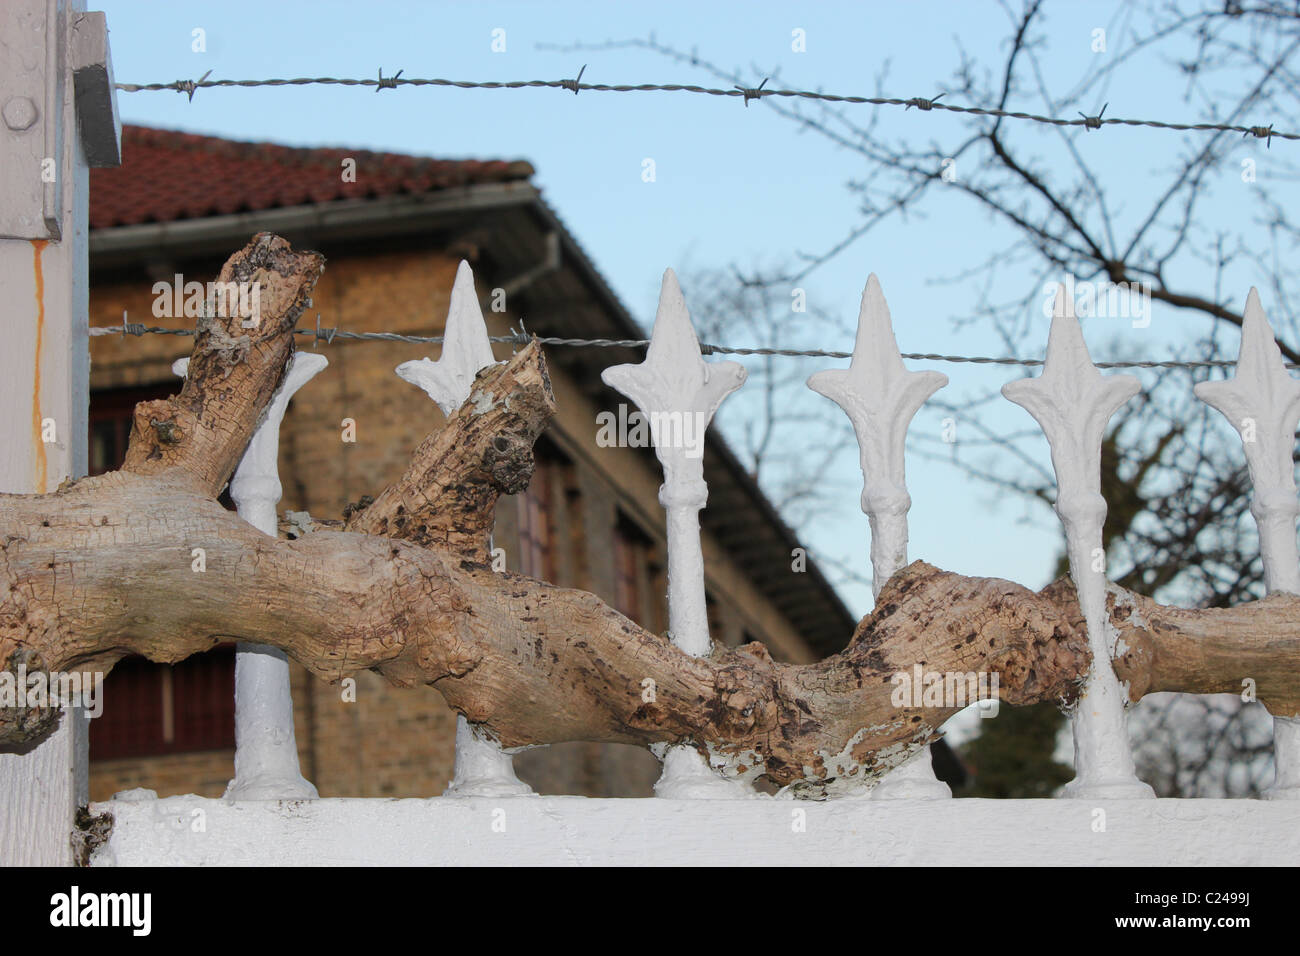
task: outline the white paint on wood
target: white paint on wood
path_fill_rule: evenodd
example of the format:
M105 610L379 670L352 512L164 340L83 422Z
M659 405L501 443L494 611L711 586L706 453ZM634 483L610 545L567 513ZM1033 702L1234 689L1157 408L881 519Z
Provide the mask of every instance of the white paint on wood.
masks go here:
M113 802L93 805L115 815L110 840L91 859L99 866L284 866L288 865L459 866L579 865L870 866L1127 865L1291 866L1300 856L1300 803L1230 800L1108 800L1095 803L1059 800L836 801L816 802L774 800L692 801L559 797L483 799L328 799L306 802L234 802L191 797Z
M318 791L301 773L294 726L289 666L286 652L274 647L242 642L236 648L235 699L235 774L224 795L231 799L258 800L283 799L317 799ZM315 353L297 352L291 357L285 376L270 402L230 482L230 492L240 516L264 534L278 536L277 504L283 494L278 472L279 432L292 395L329 364L325 356ZM176 375L186 375L189 359L182 359L172 365Z
M435 361L428 358L404 362L396 368L396 375L421 388L434 400L445 415L451 416L468 398L478 371L496 362L475 287L471 266L463 260L459 263L450 298L440 358ZM470 725L463 715L457 715L454 774L444 794L457 797L529 795L534 792L516 776L511 755L479 727Z
M722 401L744 383L747 371L737 362L705 363L677 278L670 268L664 273L656 318L644 362L610 367L601 374L604 382L632 400L650 424L651 438L665 476L658 497L667 514L669 635L674 644L693 656L706 656L713 648L708 628L699 514L708 500L703 471L704 433ZM655 790L660 797L688 799L725 798L752 791L743 782L724 779L708 767L708 761L689 745L660 752L665 768Z
M6 410L3 424L4 454L0 456L0 492L52 492L65 477L85 475L88 396L87 269L88 172L79 152L73 83L59 68L66 30L55 4L41 0L8 0L0 8L0 110L16 97L28 98L38 110L30 125L17 130L0 121L0 223L0 236L18 235L23 238L0 238L0 285L5 297L4 349L0 351L0 406ZM0 752L0 865L66 865L72 863L71 838L75 808L88 800L87 721L81 709L65 711L59 726L46 740L24 753ZM55 158L55 182L42 182L40 158ZM56 441L42 441L42 420L54 420ZM67 2L65 18L84 10L84 2Z
M1222 413L1241 436L1253 487L1251 512L1257 523L1267 590L1300 594L1300 558L1296 538L1296 521L1300 508L1294 476L1295 432L1300 419L1300 383L1289 375L1256 289L1251 287L1244 310L1240 349L1234 377L1229 380L1199 383L1194 388L1196 396ZM1300 799L1300 721L1295 714L1274 714L1275 782L1264 794L1269 799Z
M1072 718L1076 777L1063 789L1062 796L1086 799L1154 797L1154 790L1137 779L1127 735L1126 695L1111 666L1116 637L1106 612L1106 580L1102 532L1107 505L1100 491L1100 452L1105 430L1112 415L1141 389L1138 380L1130 375L1101 375L1091 360L1072 303L1063 286L1058 288L1043 371L1039 377L1017 380L1002 387L1003 396L1026 409L1040 425L1048 441L1058 485L1056 509L1066 531L1069 565L1085 619L1093 662Z
M861 505L868 516L871 533L870 555L873 572L873 596L878 596L888 579L907 564L908 512L912 503L905 482L905 448L907 431L917 411L938 390L949 382L945 375L933 371L909 372L903 364L894 333L890 312L877 276L871 273L862 294L855 345L849 369L827 369L810 376L807 386L838 404L850 418L858 441L864 482ZM941 799L951 797L951 789L935 777L928 747L891 772L870 790L875 799Z

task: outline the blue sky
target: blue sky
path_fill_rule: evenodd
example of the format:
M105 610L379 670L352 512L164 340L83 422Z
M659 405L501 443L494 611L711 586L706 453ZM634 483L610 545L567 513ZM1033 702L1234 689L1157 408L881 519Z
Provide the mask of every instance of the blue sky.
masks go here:
M750 264L823 249L852 227L858 216L845 180L864 174L859 160L803 133L759 103L682 94L454 90L305 87L199 90L191 103L175 92L120 93L123 121L249 140L351 147L445 157L524 158L535 164L537 184L629 308L646 324L651 320L665 266ZM993 3L511 3L281 2L163 3L104 0L118 81L143 83L211 75L215 78L393 75L499 80L573 77L585 62L584 82L718 82L647 51L553 53L536 46L648 36L727 66L779 72L786 86L873 95L876 73L889 60L892 96L932 96L945 87L963 49L991 69L1001 64L1009 27L1005 14ZM939 199L923 207L923 214L884 227L805 280L809 299L853 319L868 272L880 275L902 351L1001 356L1006 348L986 327L953 328L952 320L972 303L979 279L943 286L935 281L973 266L1010 236L967 201ZM963 573L1007 577L1035 587L1046 583L1063 538L1047 510L997 498L952 467L910 459L911 556ZM1185 139L1163 131L1111 127L1075 140L1124 215L1138 215L1154 181L1148 171L1168 168ZM1088 67L1094 28L1118 29L1118 3L1048 3L1048 80L1059 92ZM1107 89L1108 116L1198 118L1167 70L1137 64ZM1086 330L1094 353L1162 359L1205 327L1158 310L1149 329L1097 325ZM847 491L839 512L810 535L810 544L868 560L868 525L858 507L856 454L841 467ZM881 127L893 138L946 142L960 136L959 120L950 114L884 109ZM910 363L944 371L953 382L940 396L954 400L1026 374L1017 369ZM1238 173L1229 163L1202 215L1232 223L1240 208ZM1263 284L1263 270L1244 262L1232 272L1231 301L1243 303L1249 284ZM1022 410L1003 402L988 421L1009 429L1033 426ZM1049 322L1039 315L1016 351L1040 356ZM1017 134L1050 156L1049 133L1036 129ZM845 595L857 613L871 606L865 588L849 588ZM913 427L938 433L942 415L922 411ZM1257 157L1266 183L1268 153L1247 141L1241 156ZM656 161L656 182L641 181L643 159ZM794 29L806 31L806 53L791 50ZM1010 292L1023 291L1027 276L1002 278ZM505 30L505 53L491 50L495 29ZM825 348L851 349L851 338L821 340ZM192 51L194 29L205 32L206 52Z

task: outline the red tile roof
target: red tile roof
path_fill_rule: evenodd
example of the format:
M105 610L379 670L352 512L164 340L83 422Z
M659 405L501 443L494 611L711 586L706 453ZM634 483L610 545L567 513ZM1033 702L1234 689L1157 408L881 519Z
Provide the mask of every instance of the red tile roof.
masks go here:
M457 186L525 180L533 175L533 167L525 161L442 160L340 148L296 148L264 143L248 143L186 133L135 126L123 126L123 167L90 170L90 223L92 228L170 221L346 199L369 198L436 191ZM342 159L349 157L356 159L356 182L342 182Z

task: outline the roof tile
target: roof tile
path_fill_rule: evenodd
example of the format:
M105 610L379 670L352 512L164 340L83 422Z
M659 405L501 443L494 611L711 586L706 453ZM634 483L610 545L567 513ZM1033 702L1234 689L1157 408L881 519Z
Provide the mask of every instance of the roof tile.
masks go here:
M90 224L94 228L161 222L340 200L432 192L459 186L525 180L534 174L532 165L524 161L444 160L345 148L296 148L267 143L252 143L138 126L123 126L123 166L90 170ZM342 182L342 159L355 158L358 172L357 182Z

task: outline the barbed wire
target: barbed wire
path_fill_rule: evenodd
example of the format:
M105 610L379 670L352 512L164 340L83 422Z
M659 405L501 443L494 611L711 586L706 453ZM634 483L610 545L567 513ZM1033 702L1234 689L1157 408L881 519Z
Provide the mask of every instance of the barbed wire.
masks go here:
M440 335L423 336L392 332L356 332L338 328L313 328L294 329L296 335L313 337L313 345L331 344L336 340L382 341L416 344L442 344L445 338ZM631 348L648 347L649 339L593 339L540 336L522 331L489 337L489 342L522 346L534 341L541 345L563 347ZM760 347L739 347L700 343L701 354L799 357L852 358L853 352L818 349L791 349ZM900 353L904 359L962 364L1040 367L1045 360L1008 357L965 356L931 353ZM1185 361L1173 360L1094 362L1097 368L1183 369L1236 367L1237 362L1226 360ZM141 336L148 334L194 336L196 330L155 327L125 322L120 326L91 327L88 332L92 337L112 335ZM1287 369L1299 369L1300 363L1286 363Z
M502 81L480 81L403 77L400 70L392 76L384 78L382 68L375 79L324 77L277 78L248 80L208 79L211 70L198 80L178 80L155 83L115 83L115 89L124 92L174 91L186 94L191 102L198 89L225 87L257 88L262 87L322 85L374 87L376 92L401 86L425 86L464 89L515 89L538 88L558 89L578 93L585 91L623 93L654 92L684 93L741 99L746 107L752 101L769 97L794 98L836 103L915 108L922 112L940 111L1026 121L1062 127L1082 127L1090 131L1113 125L1180 131L1238 132L1271 143L1272 138L1295 141L1300 139L1300 134L1275 130L1272 126L1248 126L1214 123L1187 123L1157 120L1104 117L1106 106L1095 116L1080 115L1076 120L1024 112L939 102L944 93L928 98L865 97L796 89L765 88L766 78L756 87L735 86L729 89L672 83L609 84L581 82L585 64L574 79Z

